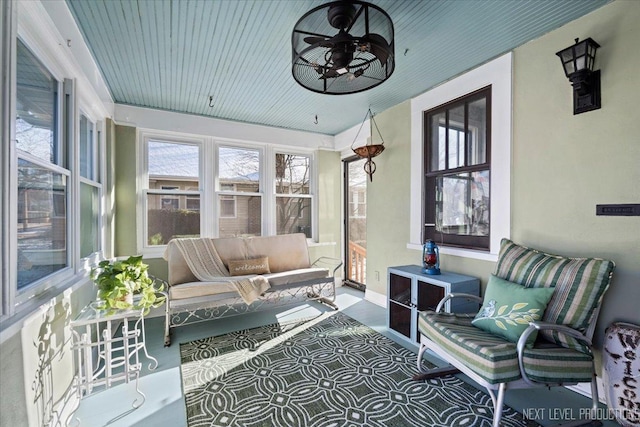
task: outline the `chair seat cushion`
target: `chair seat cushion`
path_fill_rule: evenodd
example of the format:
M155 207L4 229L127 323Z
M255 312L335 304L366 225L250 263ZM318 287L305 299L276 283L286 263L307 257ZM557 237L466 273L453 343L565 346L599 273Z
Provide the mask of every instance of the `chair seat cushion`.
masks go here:
M473 318L468 316L427 311L420 314L418 322L419 332L437 344L476 373L490 384L514 381L521 378L518 362L516 344L471 325ZM525 350L524 357L525 370L532 380L548 383L566 383L587 382L591 380L592 370L592 356L574 350L568 349L549 343L537 344L534 348Z

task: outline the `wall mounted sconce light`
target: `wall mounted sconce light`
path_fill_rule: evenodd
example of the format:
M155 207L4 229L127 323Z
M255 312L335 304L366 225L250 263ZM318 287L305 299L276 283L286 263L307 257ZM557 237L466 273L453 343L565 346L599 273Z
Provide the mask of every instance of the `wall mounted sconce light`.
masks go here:
M573 97L574 115L601 108L601 95L600 70L593 71L595 61L596 51L600 46L597 42L590 38L580 41L576 37L575 44L556 53L556 55L560 57L565 74L570 81L573 87Z

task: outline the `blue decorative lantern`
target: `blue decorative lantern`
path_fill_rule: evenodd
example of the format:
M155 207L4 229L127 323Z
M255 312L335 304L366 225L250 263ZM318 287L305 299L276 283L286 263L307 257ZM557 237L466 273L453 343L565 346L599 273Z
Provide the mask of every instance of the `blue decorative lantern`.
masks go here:
M437 275L441 274L439 266L439 248L433 240L428 240L423 246L423 272L430 275Z

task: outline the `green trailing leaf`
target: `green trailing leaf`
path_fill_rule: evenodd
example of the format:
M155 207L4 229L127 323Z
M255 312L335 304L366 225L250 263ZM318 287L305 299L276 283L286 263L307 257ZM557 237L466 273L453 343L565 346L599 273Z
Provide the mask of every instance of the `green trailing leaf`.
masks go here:
M495 320L496 325L500 328L504 330L508 330L508 328L499 320Z
M148 265L142 262L142 256L131 256L127 259L114 261L104 260L98 263L98 267L92 269L90 277L97 287L97 294L100 301L98 308L111 310L132 309L142 309L146 315L152 307L159 307L164 303L165 297L157 293L163 291L163 285L155 289L154 281L148 274ZM126 301L126 296L131 293L139 295L134 306Z

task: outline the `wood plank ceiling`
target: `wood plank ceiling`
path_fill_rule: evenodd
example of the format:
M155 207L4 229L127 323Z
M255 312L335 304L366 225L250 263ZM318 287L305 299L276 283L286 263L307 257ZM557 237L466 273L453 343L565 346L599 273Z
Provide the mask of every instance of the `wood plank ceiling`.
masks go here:
M327 2L316 0L66 0L99 67L116 103L209 116L224 119L333 135L360 123L369 107L376 113L392 107L437 85L606 4L606 0L371 0L390 14L395 26L396 70L389 80L376 88L357 94L335 96L313 93L299 86L291 77L291 32L297 20L309 10ZM574 40L568 40L557 51L572 44ZM213 106L209 107L209 96L213 96ZM558 74L563 72L558 61Z

